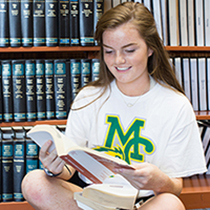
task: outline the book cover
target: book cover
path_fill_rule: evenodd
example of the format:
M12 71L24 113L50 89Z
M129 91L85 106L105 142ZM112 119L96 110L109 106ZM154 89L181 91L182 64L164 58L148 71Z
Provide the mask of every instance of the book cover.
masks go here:
M45 0L33 0L33 45L36 46L45 46L46 44L45 24Z
M187 18L187 0L179 0L179 20L180 36L180 42L181 46L188 46L188 35Z
M182 87L183 87L183 78L182 71L181 62L181 58L179 57L175 57L174 59L175 71L176 77Z
M54 119L55 117L55 105L54 88L54 62L51 58L50 60L45 60L45 85L46 103L46 119Z
M197 111L199 110L198 101L198 75L197 62L197 58L190 58L190 68L191 76L190 74L191 78L191 86L192 102L191 100L193 107L193 108L196 112Z
M35 121L37 118L36 101L36 73L35 64L35 60L31 59L26 59L25 62L25 70L26 96L26 117L27 121Z
M57 59L59 60L54 60L54 84L55 102L55 113L56 119L66 119L67 117L67 106L66 102L67 92L67 84L66 65L66 59Z
M94 81L98 79L99 78L100 64L100 60L96 58L95 58L91 60L91 81Z
M9 0L9 27L10 45L12 47L20 47L21 45L21 13L21 9L20 8L21 4L20 0Z
M25 91L26 93L25 78L25 70L24 66L25 64L24 60L12 60L12 71L13 89L13 109L14 121L18 122L27 120L26 119L26 96Z
M45 86L45 63L44 59L36 59L36 97L37 115L37 120L42 120L46 119L46 103Z
M186 95L189 100L190 102L191 100L191 93L190 78L190 69L189 62L189 58L182 58L182 62L183 76L183 80L184 90Z
M79 20L79 0L70 0L70 45L73 46L79 46L80 44L80 37Z
M187 8L188 26L188 32L189 32L188 34L189 46L195 46L195 4L194 0L188 0Z
M13 126L12 129L14 134L13 137L13 174L13 195L14 201L23 201L24 199L21 188L21 184L22 180L25 175L25 146L24 131L22 126L18 127L19 126Z
M7 0L0 0L0 23L1 21L0 28L0 47L9 47L10 44L9 39L9 1Z
M81 87L83 87L89 83L90 81L91 83L91 59L82 59L80 60L81 66Z
M210 5L210 0L204 0L204 18L205 24L204 28L205 32L205 37L204 35L205 39L205 46L210 46L210 36L209 38L210 30L210 15L209 11Z
M204 14L203 16L204 12L203 1L197 0L195 0L195 22L196 38L196 46L204 46Z
M8 202L13 201L13 142L12 135L13 137L13 132L11 127L1 127L2 135L2 201L4 202Z
M53 141L53 144L49 147L49 152L56 148L57 154L68 164L74 167L78 171L94 183L103 183L103 181L111 176L114 176L113 168L125 168L129 169L134 170L134 168L123 160L106 154L89 148L79 146L74 142L68 138L62 133L54 126L46 125L36 125L28 132L28 136L32 138L40 147L49 139Z
M70 8L70 0L59 0L58 5L58 32L59 30L58 39L59 46L69 46L70 44Z
M94 44L93 19L93 0L79 0L79 18L80 36L80 42L81 46L93 46Z
M71 83L72 97L72 101L73 101L75 97L79 91L79 90L81 87L81 66L80 59L70 59L70 73Z
M33 0L21 0L21 28L22 46L25 47L29 47L33 46Z
M94 0L93 3L93 13L94 11L93 18L93 34L95 34L96 26L98 21L103 14L104 12L104 0ZM98 45L97 41L95 39L95 45Z
M13 97L12 76L12 72L11 61L9 60L3 60L1 61L2 71L2 90L3 100L2 98L3 104L3 121L8 122L12 122L13 120Z
M26 147L25 146L26 156L25 162L26 164L25 168L27 174L28 173L31 171L40 168L38 167L39 157L39 150L38 146L27 134L32 128L32 126L24 126L24 135Z
M207 91L207 86L206 69L206 59L204 58L198 58L198 72L199 94L199 110L202 111L206 111L207 109L207 94L206 89Z
M57 46L58 44L58 0L45 0L45 24L46 46Z
M160 12L162 19L162 30L163 40L164 46L167 46L168 44L168 20L167 5L167 0L160 0L160 6L161 14Z

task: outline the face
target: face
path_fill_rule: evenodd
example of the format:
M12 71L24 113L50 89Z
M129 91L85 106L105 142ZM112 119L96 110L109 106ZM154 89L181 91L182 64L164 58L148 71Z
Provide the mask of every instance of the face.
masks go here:
M132 23L126 23L114 29L107 29L103 34L103 46L104 60L107 66L110 71L114 76L116 78L116 82L118 87L124 94L132 96L141 95L149 90L149 77L147 66L148 57L152 55L152 50L148 48L144 40L140 36L138 32L135 28Z

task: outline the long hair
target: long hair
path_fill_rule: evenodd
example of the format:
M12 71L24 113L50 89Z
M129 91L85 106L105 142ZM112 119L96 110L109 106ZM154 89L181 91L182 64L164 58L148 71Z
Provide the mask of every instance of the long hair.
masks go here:
M174 71L169 61L169 56L167 52L164 47L163 43L158 34L155 21L153 16L147 8L143 4L131 2L127 2L120 4L104 13L98 22L96 27L95 38L98 42L100 46L100 71L98 80L89 85L105 87L105 91L112 81L113 81L114 77L110 71L108 70L103 57L103 34L105 30L110 29L114 29L123 24L128 22L133 24L138 31L140 35L144 40L148 48L152 49L153 53L148 59L148 72L155 80L157 82L161 84L177 90L184 94L184 92L181 86L176 78Z

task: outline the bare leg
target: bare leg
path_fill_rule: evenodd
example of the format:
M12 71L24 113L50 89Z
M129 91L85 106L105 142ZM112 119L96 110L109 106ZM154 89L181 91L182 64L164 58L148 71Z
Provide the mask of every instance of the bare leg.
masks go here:
M176 196L172 194L168 193L164 193L159 195L158 195L150 199L142 205L139 209L140 210L174 210L184 210L186 209L180 199Z
M43 170L34 170L27 174L24 178L22 182L22 191L25 198L35 209L40 210L78 210L80 209L73 198L73 193L77 191L81 191L83 190L79 187L75 185L65 181L58 178L55 178L49 177L45 174Z

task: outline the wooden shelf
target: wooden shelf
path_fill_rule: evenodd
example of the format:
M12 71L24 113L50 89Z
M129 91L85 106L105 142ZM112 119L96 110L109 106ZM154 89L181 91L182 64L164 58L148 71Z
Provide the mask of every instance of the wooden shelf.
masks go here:
M210 111L195 111L197 121L198 120L210 120Z
M100 49L100 47L98 46L90 46L84 47L80 46L76 47L75 46L63 47L58 47L60 46L53 47L41 46L39 47L14 47L0 48L0 53L13 53L18 52L16 53L27 52L63 52L78 51L82 52L87 51L99 51Z
M165 47L167 51L174 52L181 52L179 51L184 52L210 52L210 47L206 46L167 46Z
M4 202L0 203L0 210L34 210L34 208L25 201L23 202Z

